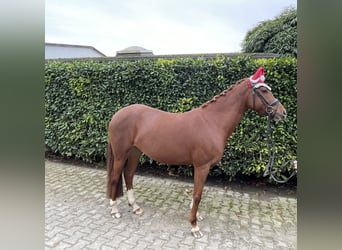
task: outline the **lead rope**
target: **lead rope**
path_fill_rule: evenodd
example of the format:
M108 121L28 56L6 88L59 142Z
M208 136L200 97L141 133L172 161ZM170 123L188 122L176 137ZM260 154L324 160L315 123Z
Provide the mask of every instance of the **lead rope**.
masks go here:
M275 153L274 146L274 142L272 133L271 120L271 113L273 112L267 112L268 114L268 120L267 133L268 137L267 139L268 149L270 153L270 155L268 163L263 176L265 177L269 175L269 178L274 180L275 182L280 183L285 183L295 175L297 174L297 169L296 165L297 161L294 159L288 161L282 164L279 168L281 169L288 165L288 164L292 164L294 165L294 169L290 176L288 177L281 175L280 174L281 178L280 180L276 175L277 170L272 170L273 168Z

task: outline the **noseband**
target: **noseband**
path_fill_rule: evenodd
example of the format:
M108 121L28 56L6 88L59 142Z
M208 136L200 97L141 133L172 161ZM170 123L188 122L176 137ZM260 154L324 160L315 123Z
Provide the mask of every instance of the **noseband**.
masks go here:
M265 109L268 116L274 115L275 110L273 107L278 105L280 100L276 99L271 103L268 103L268 102L260 92L258 89L258 88L263 87L267 88L270 92L271 90L271 89L267 84L263 83L258 83L254 85L253 85L252 89L253 93L253 110L255 110L255 94L260 98L262 102L265 106Z

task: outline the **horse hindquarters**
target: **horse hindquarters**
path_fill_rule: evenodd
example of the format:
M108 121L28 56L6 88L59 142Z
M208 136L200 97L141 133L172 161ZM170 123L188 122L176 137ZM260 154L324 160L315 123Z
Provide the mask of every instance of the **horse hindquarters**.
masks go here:
M122 175L122 171L117 171L117 168L116 170L114 166L118 164L114 164L114 156L112 150L111 143L109 140L108 144L107 153L107 197L113 201L117 198L123 196L123 190Z

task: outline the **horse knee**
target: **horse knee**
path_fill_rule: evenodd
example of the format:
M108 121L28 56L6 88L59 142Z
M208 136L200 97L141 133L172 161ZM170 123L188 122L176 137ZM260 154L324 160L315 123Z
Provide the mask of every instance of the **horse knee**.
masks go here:
M111 179L111 185L113 186L117 186L120 182L121 177L122 179L121 175L114 175Z

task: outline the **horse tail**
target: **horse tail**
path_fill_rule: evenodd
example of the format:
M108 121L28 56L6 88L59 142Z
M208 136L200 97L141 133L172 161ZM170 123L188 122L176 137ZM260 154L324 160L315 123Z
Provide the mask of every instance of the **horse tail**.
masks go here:
M119 179L116 185L116 192L117 193L113 194L113 190L114 170L114 157L110 141L108 141L107 154L107 197L110 199L114 200L119 197L123 196L123 190L122 173L120 173Z

